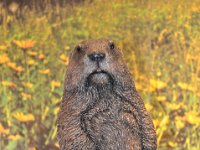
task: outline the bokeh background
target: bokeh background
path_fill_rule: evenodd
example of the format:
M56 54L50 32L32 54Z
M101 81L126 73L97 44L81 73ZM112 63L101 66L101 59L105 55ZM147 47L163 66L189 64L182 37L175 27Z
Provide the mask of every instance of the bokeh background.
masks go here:
M123 50L124 56L134 80L138 91L144 100L147 108L153 119L157 134L159 150L177 150L181 149L190 150L200 150L200 40L200 0L194 0L91 0L0 0L0 150L54 150L58 149L58 143L56 137L56 119L62 94L64 74L68 63L68 51L76 46L80 41L93 38L109 38L116 42L118 46Z

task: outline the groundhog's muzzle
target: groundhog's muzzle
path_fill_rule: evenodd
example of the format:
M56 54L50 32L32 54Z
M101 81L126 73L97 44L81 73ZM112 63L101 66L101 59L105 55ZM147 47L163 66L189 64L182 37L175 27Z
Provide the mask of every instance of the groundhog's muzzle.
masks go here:
M113 82L113 78L112 77L108 72L104 71L99 68L98 69L94 71L90 74L89 75L86 80L87 84L87 86L105 86L109 85Z

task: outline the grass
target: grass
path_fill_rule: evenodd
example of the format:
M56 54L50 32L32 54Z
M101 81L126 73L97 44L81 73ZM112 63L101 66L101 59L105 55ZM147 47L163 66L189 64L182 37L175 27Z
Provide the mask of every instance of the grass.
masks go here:
M147 108L153 119L156 127L158 140L158 149L162 150L169 149L177 150L180 149L200 150L200 115L199 110L200 90L200 37L199 33L200 29L200 2L196 0L191 1L171 0L155 1L120 0L106 1L95 0L90 3L86 2L75 5L65 5L64 7L47 5L43 10L39 11L35 8L31 9L22 8L20 16L10 14L4 7L1 10L0 16L3 21L0 25L0 85L0 149L12 150L17 149L58 149L58 143L56 137L56 119L59 108L59 104L62 94L64 76L68 59L67 55L70 49L83 40L93 38L110 38L116 41L117 45L123 50L125 59L133 76L137 88L144 100Z

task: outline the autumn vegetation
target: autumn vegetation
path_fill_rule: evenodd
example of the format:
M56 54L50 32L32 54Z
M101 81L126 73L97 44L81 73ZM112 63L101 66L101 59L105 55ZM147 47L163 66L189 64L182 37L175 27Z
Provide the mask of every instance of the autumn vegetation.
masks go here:
M35 2L31 8L25 5L20 7L15 3L5 6L0 0L0 149L11 150L29 150L58 149L58 142L56 138L56 122L59 105L62 95L63 83L66 66L68 63L68 52L78 43L83 40L93 38L109 38L116 42L119 47L123 50L124 56L132 75L137 89L144 100L147 108L153 119L157 134L158 146L158 150L177 150L181 149L196 150L200 150L200 48L200 0L185 1L179 0L164 0L160 1L154 0L119 0L105 1L107 0L79 1L76 3L65 3L62 7L59 3L50 4L47 0L43 2L43 8L38 8Z

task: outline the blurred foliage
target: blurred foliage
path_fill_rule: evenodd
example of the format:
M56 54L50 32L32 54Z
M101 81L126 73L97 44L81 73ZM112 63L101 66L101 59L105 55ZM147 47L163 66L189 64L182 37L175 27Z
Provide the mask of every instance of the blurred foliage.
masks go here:
M177 150L179 149L200 150L200 90L200 48L200 0L185 1L179 0L174 1L170 0L164 0L160 1L152 0L114 0L110 1L102 0L84 1L75 5L67 4L63 6L56 3L50 4L48 0L43 1L43 8L38 11L37 5L32 5L31 9L25 6L19 7L18 3L13 3L5 7L0 0L0 111L0 149L10 150L14 150L28 149L26 150L58 149L58 143L56 137L56 119L59 108L59 104L62 94L64 76L68 59L68 51L82 40L93 38L110 38L114 40L123 51L125 59L133 76L137 89L145 101L146 106L152 117L157 130L158 144L160 150L171 149Z

